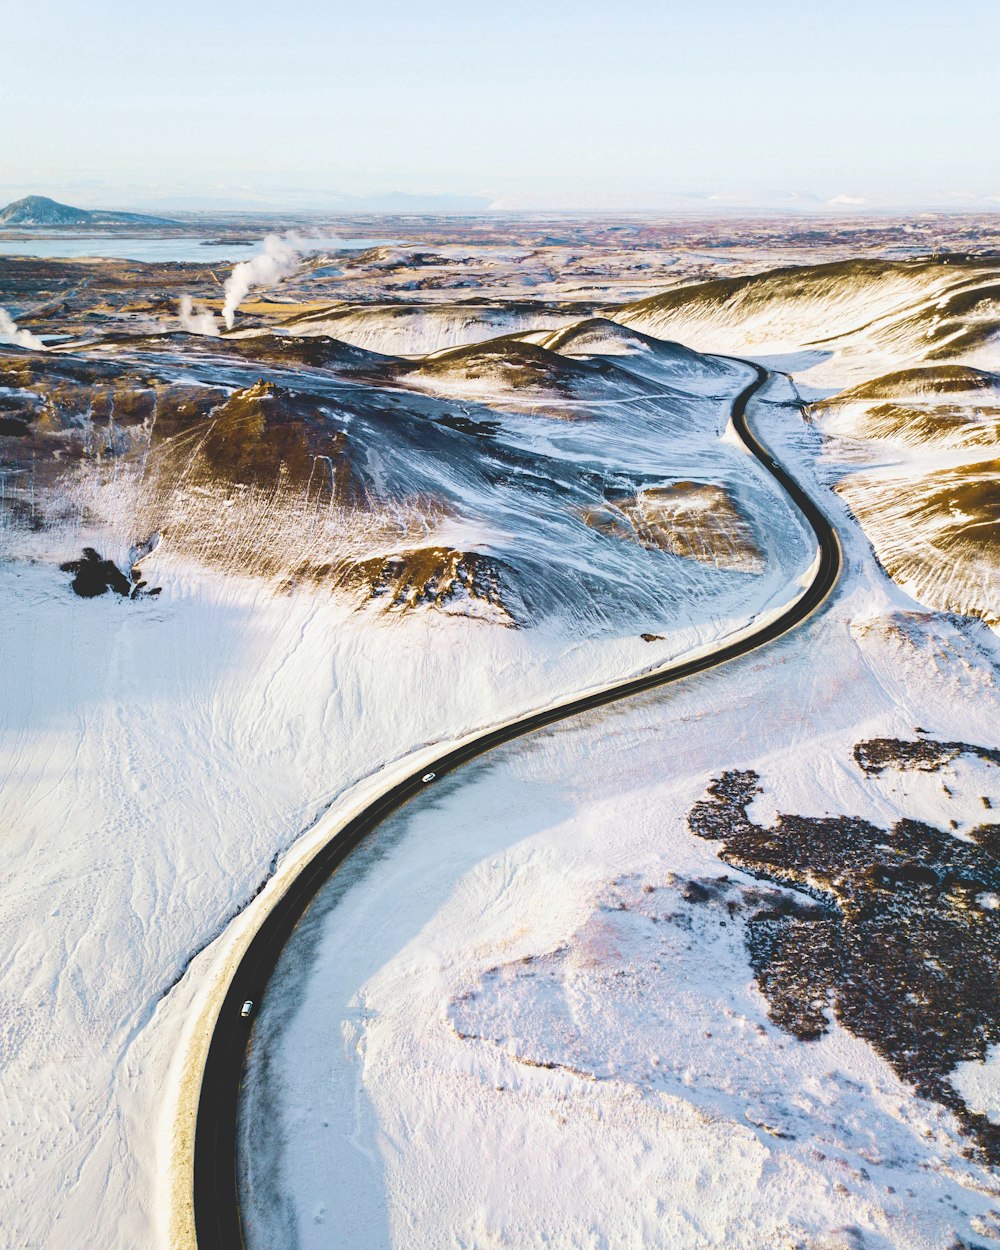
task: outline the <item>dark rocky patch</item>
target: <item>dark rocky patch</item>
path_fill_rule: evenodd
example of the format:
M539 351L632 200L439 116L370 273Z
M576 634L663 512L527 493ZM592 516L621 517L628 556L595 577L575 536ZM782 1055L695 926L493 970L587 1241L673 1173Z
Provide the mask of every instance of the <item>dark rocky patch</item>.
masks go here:
M320 335L300 337L265 334L243 339L228 339L212 343L212 348L217 351L221 345L230 354L244 359L284 366L304 365L310 368L322 369L372 380L383 380L392 377L401 365L395 358Z
M60 567L61 571L73 574L72 589L79 597L86 598L98 597L110 590L123 597L132 599L142 595L154 596L160 594L160 588L147 589L147 583L142 580L138 565L132 568L128 578L113 561L102 558L94 548L86 547L83 551L83 559L64 563Z
M499 423L494 421L475 421L465 416L457 415L447 415L436 418L436 423L458 432L475 436L492 438L497 435L501 428Z
M969 754L977 756L985 761L1000 764L1000 750L992 749L959 742L942 742L931 740L906 741L895 739L870 739L857 744L854 750L855 760L865 773L876 776L889 767L905 770L936 771L962 754Z
M816 1039L828 1029L831 1014L854 1034L867 1040L919 1094L949 1106L975 1141L975 1153L994 1166L1000 1165L1000 1127L968 1108L946 1078L960 1060L982 1060L989 1046L1000 1043L1000 911L980 906L979 895L1000 890L1000 825L979 825L968 842L920 821L902 818L888 831L853 815L817 818L780 814L773 826L756 825L746 811L761 788L756 772L732 770L710 783L707 799L694 805L687 820L695 835L722 843L722 860L757 877L814 897L815 907L762 908L746 920L746 939L751 961L774 1022L802 1040ZM964 744L875 740L856 747L857 762L871 775L886 767L935 768L965 751L1000 764L1000 752ZM688 901L708 901L711 891L702 883L703 898L693 894Z

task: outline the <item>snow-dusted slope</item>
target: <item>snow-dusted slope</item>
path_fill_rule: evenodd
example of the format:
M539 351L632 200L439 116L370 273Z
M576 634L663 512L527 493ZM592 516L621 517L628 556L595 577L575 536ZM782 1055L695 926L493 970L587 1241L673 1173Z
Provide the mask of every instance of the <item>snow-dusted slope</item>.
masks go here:
M467 304L460 303L349 305L320 310L292 319L287 325L293 333L327 335L359 347L394 355L424 355L486 340L512 332L560 327L578 319L582 310L571 305L562 309L527 303L508 303L492 305L477 300Z
M829 462L866 471L849 473L837 486L865 529L886 569L922 602L947 611L969 612L995 623L1000 602L1000 565L997 561L997 444L1000 415L1000 275L994 262L957 256L904 262L861 260L790 269L675 289L614 311L615 318L636 331L679 337L703 350L743 352L790 370L805 394L820 401L811 411L830 439Z
M1000 379L996 374L959 366L932 366L872 379L812 407L812 417L829 438L829 464L848 470L836 487L865 529L887 571L920 600L938 609L979 615L995 626L1000 618L1000 460Z
M194 567L262 579L279 592L314 584L357 607L389 608L426 601L448 611L488 605L498 620L525 625L564 614L592 634L657 632L680 605L715 597L713 616L728 616L744 599L743 580L768 570L731 564L727 578L665 547L658 558L584 523L586 510L680 481L720 487L738 514L754 512L746 488L765 495L784 516L778 489L744 452L723 437L731 395L743 376L737 366L665 348L637 374L601 356L580 360L507 338L409 363L375 356L330 341L267 338L226 341L168 338L122 360L120 351L61 356L36 377L26 353L8 358L29 439L15 443L11 501L23 545L38 518L61 534L65 560L86 544L119 561L127 575L129 550L155 539L141 574L151 585L170 568ZM791 534L765 526L755 541L777 571ZM765 599L780 588L778 571Z
M967 448L973 453L1000 443L1000 376L960 366L931 366L873 379L813 406L812 413L825 431L843 440L876 441L916 453Z
M838 486L839 491L864 527L887 571L920 601L942 610L981 616L994 627L1000 626L1000 457L995 456L936 467L924 461L904 463L894 469L853 473Z
M610 312L617 321L658 337L676 337L702 351L719 351L756 356L790 356L786 367L809 370L809 381L820 386L833 378L841 384L932 360L953 360L988 368L996 356L1000 327L1000 277L996 264L982 259L947 257L905 262L862 260L775 270L762 274L674 289ZM813 352L809 359L801 354L805 347Z

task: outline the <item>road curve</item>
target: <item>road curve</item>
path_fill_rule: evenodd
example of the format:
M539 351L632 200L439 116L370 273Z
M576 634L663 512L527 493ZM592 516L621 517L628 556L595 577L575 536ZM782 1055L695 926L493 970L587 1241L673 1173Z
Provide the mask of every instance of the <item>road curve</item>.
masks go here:
M575 715L718 666L758 648L790 631L817 610L835 586L841 567L841 551L836 531L816 504L749 429L745 415L750 399L766 384L770 373L758 364L726 357L755 371L756 376L733 401L732 424L745 445L781 485L807 519L818 541L820 557L815 577L800 599L757 631L697 659L687 660L505 724L445 754L384 794L354 818L313 857L266 916L237 967L219 1011L204 1067L195 1128L193 1193L195 1229L199 1250L245 1250L237 1186L237 1118L239 1094L251 1031L239 1010L246 999L260 1002L283 947L317 892L353 848L388 816L424 787L421 777L430 768L439 777L496 746Z

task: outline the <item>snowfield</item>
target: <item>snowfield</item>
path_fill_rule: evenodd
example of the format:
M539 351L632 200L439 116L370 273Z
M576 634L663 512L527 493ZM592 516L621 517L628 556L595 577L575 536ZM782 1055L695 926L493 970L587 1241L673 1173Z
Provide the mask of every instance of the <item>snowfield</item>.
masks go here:
M167 586L160 598L133 604L108 597L85 603L68 596L65 575L31 565L5 567L0 578L0 611L12 632L5 647L1 764L6 807L7 871L2 892L4 1111L0 1134L9 1186L60 1193L63 1218L53 1231L45 1207L25 1202L20 1220L5 1220L2 1245L80 1246L82 1233L107 1245L149 1242L154 1165L148 1154L148 1119L161 1104L163 1075L176 1045L178 1019L171 1019L171 988L191 957L221 932L303 830L375 762L390 763L413 749L548 702L553 690L575 692L611 675L648 666L651 647L640 640L581 646L568 637L490 629L475 621L421 617L379 625L309 593L287 600L202 578ZM704 624L656 646L682 652L715 636ZM117 1190L131 1217L122 1225L112 1196ZM161 1032L160 1044L144 1054L149 1027Z
M833 1023L820 1041L800 1042L771 1022L743 944L744 899L762 884L718 859L717 846L691 834L686 816L722 769L753 768L763 780L754 818L770 822L778 812L857 814L885 827L903 815L967 828L983 820L981 794L1000 807L1000 766L956 761L945 776L895 771L866 777L851 754L860 738L912 737L918 725L940 739L989 743L1000 708L994 678L996 645L987 631L920 611L879 572L863 539L840 512L848 573L828 610L771 648L657 695L642 697L508 746L415 799L332 879L287 948L257 1022L244 1096L241 1199L251 1247L593 1246L654 1247L850 1247L934 1250L1000 1238L1000 1181L966 1156L968 1143L949 1111L917 1097L872 1048ZM762 431L801 473L816 441L775 405Z
M904 818L985 853L1000 795L996 561L989 545L998 339L993 261L841 261L680 287L625 305L604 270L588 277L580 242L581 301L550 274L547 301L471 297L466 246L440 252L458 271L423 303L358 268L348 303L328 265L291 274L282 299L242 305L235 337L180 335L165 300L217 297L206 272L149 270L157 301L146 306L97 265L76 287L41 272L48 303L10 305L53 349L0 351L0 780L4 801L0 923L0 1250L191 1248L193 1129L204 1055L229 977L262 917L324 839L383 790L477 730L717 647L779 615L815 572L815 543L803 519L727 424L730 401L750 371L694 350L745 353L792 372L803 397L830 402L804 418L793 383L778 376L750 403L750 424L838 526L845 572L829 603L786 638L726 666L522 739L431 785L347 858L304 917L255 1013L240 1119L239 1198L249 1250L522 1249L944 1250L1000 1245L1000 1181L963 1113L1000 1125L996 1019L988 1011L947 1079L962 1105L919 1096L887 1054L837 1022L833 993L812 1003L826 1030L808 1042L780 1025L748 945L756 908L815 908L820 890L751 873L688 820L725 771L753 771L761 785L746 817L775 830L783 817L852 817L888 831ZM944 357L952 349L979 387L974 398L906 393L936 443L875 396L842 389ZM930 766L862 768L855 748L870 739L974 745ZM1000 891L964 880L963 923L993 933ZM69 587L85 565L110 561L124 593L78 599ZM925 480L945 466L978 511L943 495L928 539ZM501 290L535 274L513 244L488 254ZM363 264L394 273L392 247Z
M295 862L299 838L334 804L422 748L717 643L796 598L812 558L804 526L752 459L719 441L719 453L753 516L769 517L761 536L769 560L746 597L747 575L719 573L689 562L688 585L708 588L707 599L686 590L655 623L663 638L643 642L637 622L627 634L580 632L557 618L523 631L498 628L465 616L430 611L381 614L319 590L279 594L259 580L204 570L163 542L142 563L157 598L76 600L56 562L88 543L114 553L126 550L133 485L122 473L87 487L87 508L53 530L7 534L8 550L31 555L0 567L0 610L8 627L0 704L0 770L8 815L5 837L10 868L0 889L0 925L4 941L2 1044L7 1079L0 1094L0 1139L10 1214L3 1220L0 1247L132 1246L184 1237L176 1212L190 1183L182 1106L189 1109L200 1033L245 920L237 919L267 879ZM626 459L643 447L632 428L617 454ZM559 438L524 430L533 447ZM651 445L662 437L656 422L642 426ZM43 1195L59 1194L55 1224ZM694 456L681 437L680 456Z

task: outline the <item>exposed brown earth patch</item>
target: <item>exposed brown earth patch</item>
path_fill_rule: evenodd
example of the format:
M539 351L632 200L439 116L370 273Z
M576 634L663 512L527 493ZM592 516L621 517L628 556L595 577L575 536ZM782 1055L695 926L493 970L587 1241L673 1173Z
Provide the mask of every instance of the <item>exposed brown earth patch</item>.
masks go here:
M643 547L667 552L727 570L759 573L764 569L764 560L749 523L723 486L682 481L641 491L637 495L583 510L582 518L587 525L610 536L640 543Z
M505 585L504 571L500 562L479 553L458 551L440 547L425 547L359 561L345 568L340 575L340 581L350 589L360 590L368 600L381 600L388 608L405 609L426 606L444 610L457 606L483 609L492 618L499 617L502 623L514 626L517 622L510 605L511 596Z
M345 557L324 562L303 562L283 579L280 588L284 592L305 583L359 594L363 603L374 603L389 611L404 611L419 608L430 608L448 613L484 619L510 627L518 627L525 614L524 606L513 591L510 570L500 561L477 552L465 552L438 546L429 546L361 559Z

